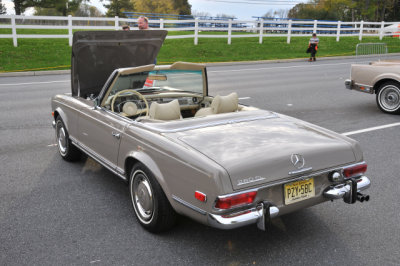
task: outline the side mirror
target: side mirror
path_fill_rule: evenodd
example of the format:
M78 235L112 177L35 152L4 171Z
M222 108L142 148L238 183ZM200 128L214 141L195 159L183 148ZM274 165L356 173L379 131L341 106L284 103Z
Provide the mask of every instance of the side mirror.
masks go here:
M96 97L93 101L93 108L96 109L97 109L98 106L99 108L99 99L97 98Z

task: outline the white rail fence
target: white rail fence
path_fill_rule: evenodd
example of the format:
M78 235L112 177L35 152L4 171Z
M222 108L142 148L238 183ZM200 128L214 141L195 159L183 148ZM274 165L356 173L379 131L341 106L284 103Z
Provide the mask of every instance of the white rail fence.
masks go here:
M149 23L152 28L164 29L170 31L181 31L182 35L168 35L166 39L190 38L194 38L194 45L198 45L198 38L227 38L227 44L231 44L233 38L242 38L255 37L259 38L259 43L262 43L264 37L286 37L289 44L292 37L308 36L312 33L316 33L320 36L336 37L336 41L345 36L358 36L360 41L366 36L372 36L379 37L380 41L385 36L394 36L398 37L400 34L399 22L343 22L339 21L335 22L320 21L278 20L261 20L245 21L231 20L227 21L217 20L202 20L198 19L188 20L149 20ZM72 43L73 32L77 30L121 30L121 25L126 24L131 25L134 30L137 24L137 19L129 19L116 17L112 18L99 18L83 17L37 16L5 15L0 15L0 29L11 29L11 34L3 34L4 30L0 32L0 38L12 38L14 46L18 46L18 39L25 38L68 38L70 47ZM59 29L68 30L68 34L23 34L16 31L21 29ZM215 32L222 32L216 35Z

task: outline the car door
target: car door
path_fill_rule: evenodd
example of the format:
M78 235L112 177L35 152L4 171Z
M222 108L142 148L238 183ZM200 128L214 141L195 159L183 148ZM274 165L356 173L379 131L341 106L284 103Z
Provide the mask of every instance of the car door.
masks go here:
M82 109L82 112L78 120L78 128L79 140L89 154L102 162L111 168L115 170L117 166L119 147L123 133L123 131L129 121L129 120L122 117L110 111L100 107L88 106Z

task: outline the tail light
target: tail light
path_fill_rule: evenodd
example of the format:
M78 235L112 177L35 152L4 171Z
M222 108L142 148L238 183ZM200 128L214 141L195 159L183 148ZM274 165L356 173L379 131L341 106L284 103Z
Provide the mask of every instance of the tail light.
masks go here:
M361 163L363 164L360 164L348 167L349 168L344 168L343 173L343 174L345 178L349 178L360 175L364 174L367 170L367 164L365 163Z
M230 209L230 208L242 205L254 203L253 202L257 194L257 191L250 191L252 192L248 192L231 196L221 198L217 198L217 201L215 207L221 209Z

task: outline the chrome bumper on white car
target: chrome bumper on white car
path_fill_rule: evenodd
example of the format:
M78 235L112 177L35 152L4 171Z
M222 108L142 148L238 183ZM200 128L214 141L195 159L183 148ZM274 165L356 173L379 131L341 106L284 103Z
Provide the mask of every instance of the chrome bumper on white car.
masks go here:
M353 80L347 79L345 81L345 85L346 89L354 90L359 91L366 93L373 94L374 92L374 90L372 86L359 84L354 82Z
M256 223L258 228L262 230L265 230L271 218L277 217L279 213L279 208L270 204L269 202L261 202L256 207L235 213L224 215L222 215L207 213L208 224L213 227L221 229L232 229ZM329 187L323 194L324 197L331 200L343 198L346 203L353 203L357 200L361 202L369 200L369 195L360 194L360 192L370 187L371 182L367 176L361 176L360 178L348 180L346 183Z

